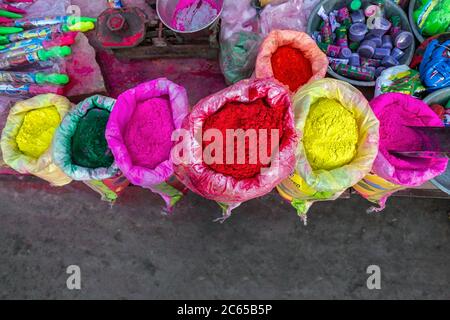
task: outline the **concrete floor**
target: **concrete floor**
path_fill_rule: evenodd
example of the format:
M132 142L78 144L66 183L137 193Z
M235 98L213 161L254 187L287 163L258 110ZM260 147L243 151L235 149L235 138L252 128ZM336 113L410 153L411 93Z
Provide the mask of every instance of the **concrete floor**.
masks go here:
M370 299L425 298L450 299L450 269L449 200L391 199L385 212L378 215L365 214L368 203L360 198L317 204L311 209L308 227L304 227L291 208L274 193L263 198L246 203L236 210L234 216L224 224L212 223L213 218L217 217L218 206L191 193L179 207L174 217L165 217L160 214L161 199L147 191L137 188L129 189L113 208L99 200L96 194L79 185L56 189L47 187L41 183L19 181L14 178L0 181L0 299L34 298L53 299L57 298L82 299L112 298L123 299L143 298L164 299L231 299L366 298ZM66 267L73 264L81 266L82 288L79 292L66 289ZM368 290L366 286L366 267L373 264L381 266L381 290Z

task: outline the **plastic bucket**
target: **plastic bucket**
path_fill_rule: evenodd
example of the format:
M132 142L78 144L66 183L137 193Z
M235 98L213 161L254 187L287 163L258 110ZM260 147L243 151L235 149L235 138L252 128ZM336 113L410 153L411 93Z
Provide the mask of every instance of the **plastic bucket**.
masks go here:
M450 87L449 87L436 91L429 95L423 101L429 105L438 104L445 105L450 99ZM437 187L448 194L450 194L450 164L445 173L430 181Z
M327 13L346 6L349 7L352 0L323 0L312 11L309 19L307 31L310 36L313 32L318 30L322 19L317 13L322 5ZM402 25L402 30L413 32L409 23L408 18L402 8L393 2L389 0L385 2L385 11L386 17L396 16L400 16ZM350 83L356 86L370 87L375 86L376 81L362 81L350 79L342 76L333 71L330 66L328 69L328 74L333 77ZM409 65L412 60L415 50L415 42L405 51L405 55L399 60L400 64ZM362 0L362 7L364 8L373 3L369 0Z
M216 4L219 9L216 15L203 25L193 30L179 30L173 23L174 16L177 6L180 2L180 0L156 0L156 10L159 18L165 26L174 31L179 33L190 34L196 33L205 29L206 29L215 23L219 18L223 10L223 6L224 0L198 0L198 4L201 5L202 1L206 2L212 2Z
M418 28L416 23L413 18L413 13L419 6L419 2L418 2L415 0L410 0L408 12L409 17L410 25L416 38L417 38L420 43L424 42L425 38L422 35Z

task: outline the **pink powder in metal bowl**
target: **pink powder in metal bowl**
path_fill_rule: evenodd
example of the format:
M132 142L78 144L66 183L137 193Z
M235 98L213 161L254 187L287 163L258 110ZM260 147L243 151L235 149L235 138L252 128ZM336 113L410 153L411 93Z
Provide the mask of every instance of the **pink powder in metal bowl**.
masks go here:
M126 127L124 134L124 141L134 165L152 169L156 168L159 164L165 161L169 158L171 149L173 144L171 140L171 135L175 128L170 104L167 98L162 97L158 98L152 98L142 103L137 105Z

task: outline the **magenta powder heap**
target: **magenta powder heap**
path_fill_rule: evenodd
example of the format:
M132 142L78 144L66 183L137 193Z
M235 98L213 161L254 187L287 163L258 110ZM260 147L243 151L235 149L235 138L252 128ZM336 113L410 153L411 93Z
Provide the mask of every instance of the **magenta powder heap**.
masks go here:
M173 122L173 117L168 98L166 97L152 98L141 104L137 105L127 125L124 135L124 140L132 160L135 165L153 169L159 164L169 158L170 153L173 143L171 139L172 132L176 129Z

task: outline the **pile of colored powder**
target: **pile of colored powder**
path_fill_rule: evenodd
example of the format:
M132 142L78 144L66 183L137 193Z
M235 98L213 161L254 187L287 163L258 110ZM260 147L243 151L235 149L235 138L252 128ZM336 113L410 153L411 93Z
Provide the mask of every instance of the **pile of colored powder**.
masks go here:
M108 146L105 136L106 125L108 121L110 113L106 110L97 108L94 108L89 110L79 122L72 138L72 160L74 164L82 167L95 169L98 168L107 168L111 166L114 161L113 156Z
M312 67L310 61L306 59L300 50L287 46L279 47L272 56L271 61L274 77L282 83L288 86L291 91L294 92L301 86L307 83L312 76Z
M211 0L182 0L178 2L177 6L175 9L172 21L172 26L176 29L180 31L192 31L201 29L206 26L210 23L218 16L219 10L218 6L216 2Z
M417 112L405 103L396 103L394 100L394 103L377 111L376 115L380 122L380 152L386 159L390 163L396 168L401 169L410 169L415 170L429 167L433 159L429 158L423 158L403 157L394 155L389 151L402 150L421 150L422 146L426 144L427 138L421 134L406 126L427 126L421 118L428 119L426 113Z
M170 103L167 98L152 98L138 105L134 111L132 116L126 128L124 136L124 140L134 165L151 169L155 169L159 164L165 161L169 158L171 149L173 144L171 137L172 133L175 129Z
M217 112L209 117L205 122L203 126L203 133L210 129L216 129L220 131L224 140L223 160L222 164L219 163L207 164L212 170L234 178L240 180L254 177L261 173L261 169L271 165L261 163L259 151L259 129L266 129L268 138L267 145L267 156L270 157L272 153L271 147L272 139L271 129L277 129L279 133L279 139L278 144L282 141L285 133L283 130L283 120L286 109L285 105L270 107L264 99L260 99L250 103L231 102L226 104ZM244 164L238 164L238 140L236 136L234 142L227 138L226 129L241 129L245 130L252 129L256 130L256 140L251 143L250 139L245 139L245 160ZM234 147L234 162L227 165L226 158L228 150ZM214 141L203 141L203 150ZM256 162L250 157L256 153ZM281 144L280 149L284 146Z
M359 135L358 126L352 112L343 107L337 100L322 98L312 105L306 120L304 131L303 142L308 160L313 170L331 170L350 163L356 155Z
M22 124L16 137L16 142L20 151L27 156L37 159L44 153L45 153L50 146L56 129L59 125L61 120L60 116L57 110L54 106L49 106L49 107L37 109L28 112L25 116Z

